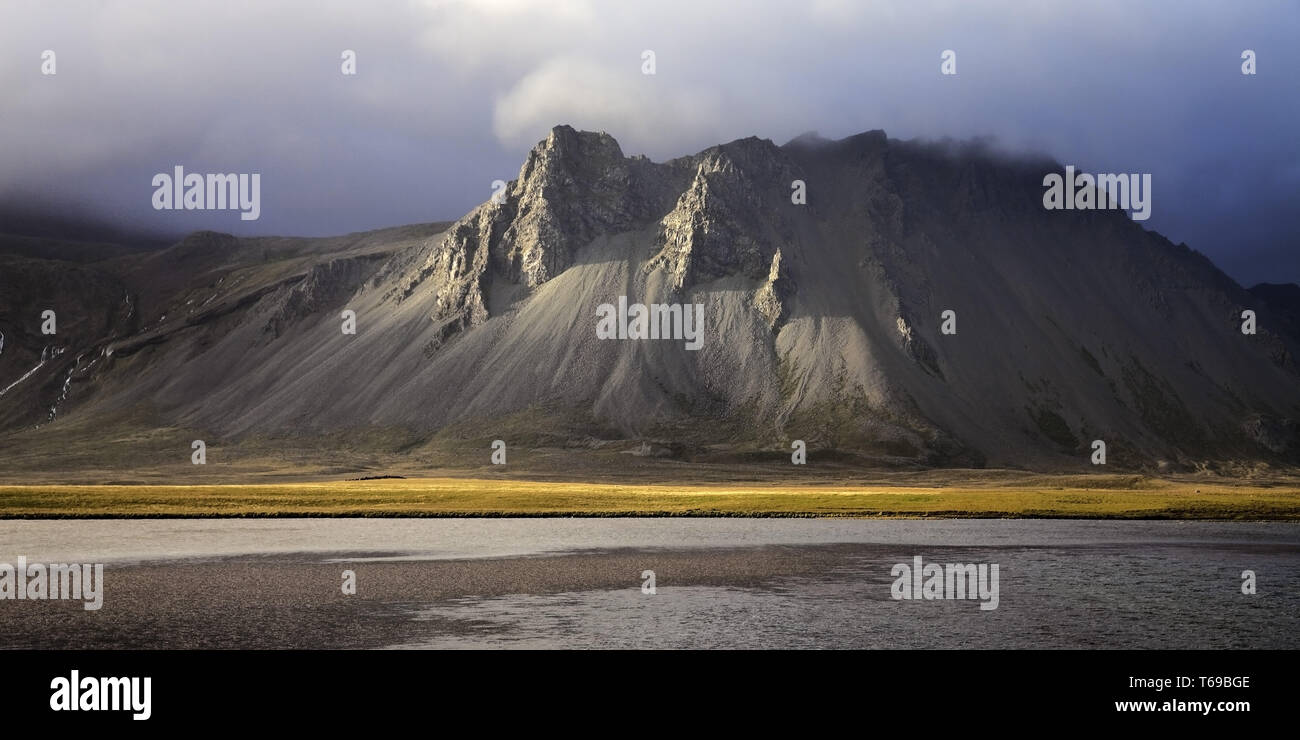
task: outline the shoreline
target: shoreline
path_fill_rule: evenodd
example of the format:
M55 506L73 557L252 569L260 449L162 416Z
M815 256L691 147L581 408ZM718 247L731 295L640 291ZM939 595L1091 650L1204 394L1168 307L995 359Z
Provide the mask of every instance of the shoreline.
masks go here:
M468 520L495 519L742 519L897 520L901 521L962 520L1133 521L1139 522L1186 521L1229 523L1294 523L1300 520L1300 514L1281 517L1227 516L1176 513L1095 515L1050 513L1016 514L986 514L959 511L915 514L899 512L870 513L752 512L723 512L715 511L681 512L629 511L619 510L603 512L577 511L535 512L498 511L482 512L372 512L368 511L329 513L310 512L135 514L130 513L90 514L65 513L55 514L12 514L0 512L0 521L120 521L143 520L253 520L316 519L373 519L377 520L424 519Z

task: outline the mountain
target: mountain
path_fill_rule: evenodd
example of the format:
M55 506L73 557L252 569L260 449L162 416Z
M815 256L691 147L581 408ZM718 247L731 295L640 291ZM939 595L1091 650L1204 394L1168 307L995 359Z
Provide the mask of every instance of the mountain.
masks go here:
M1104 440L1110 469L1187 470L1300 463L1300 371L1294 315L1271 297L1244 290L1198 253L1144 229L1119 210L1044 210L1042 176L1064 168L1048 159L1008 159L980 145L897 141L876 130L833 142L808 134L783 145L750 137L662 163L625 155L612 136L559 126L534 148L505 192L452 224L403 227L328 239L242 238L201 231L166 249L77 264L24 255L0 255L0 456L14 467L129 470L164 457L188 460L191 433L260 460L291 460L324 472L365 471L403 459L416 466L487 456L493 438L518 451L549 451L575 470L596 459L666 458L662 464L726 460L788 460L793 439L806 441L810 459L884 468L943 466L1091 470L1092 440ZM702 305L703 337L694 351L684 341L598 338L598 307L628 303ZM40 310L57 311L58 335L40 335ZM356 312L356 334L341 331L344 310ZM1256 311L1256 333L1240 331L1246 309ZM954 311L956 334L942 332L945 311ZM802 181L807 203L794 203L795 181Z

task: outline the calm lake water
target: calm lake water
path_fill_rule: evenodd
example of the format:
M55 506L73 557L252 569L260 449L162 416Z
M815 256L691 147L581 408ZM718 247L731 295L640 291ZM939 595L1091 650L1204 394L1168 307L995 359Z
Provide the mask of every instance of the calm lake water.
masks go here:
M736 585L678 585L660 580L651 596L633 580L626 588L462 597L404 606L404 619L427 626L393 647L883 648L903 647L1300 648L1300 525L1280 523L1136 522L998 520L592 519L403 519L0 521L0 563L25 555L30 562L158 562L289 555L339 563L465 559L512 559L580 552L643 552L650 568L656 552L693 552L703 564L716 548L752 548L754 559L796 557L802 552L837 545L823 570L794 577L780 575ZM925 562L999 565L998 607L982 612L978 600L894 600L891 569L920 555ZM1242 594L1242 573L1254 571L1257 594Z

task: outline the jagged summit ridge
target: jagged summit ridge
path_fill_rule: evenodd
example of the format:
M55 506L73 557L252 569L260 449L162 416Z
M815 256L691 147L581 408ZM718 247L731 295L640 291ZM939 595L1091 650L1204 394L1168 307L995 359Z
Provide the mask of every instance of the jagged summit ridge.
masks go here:
M780 200L784 195L772 185L795 180L794 168L781 151L769 141L750 138L707 150L697 156L698 163L689 187L679 197L673 210L661 219L657 254L650 264L652 268L661 266L672 274L674 287L680 289L690 284L705 283L726 275L738 273L757 279L769 273L780 244L790 242L794 237L789 221L788 210Z
M436 298L432 317L453 332L480 324L490 316L486 294L493 278L534 289L571 266L576 252L598 236L639 229L655 222L659 225L657 256L651 265L671 271L676 289L738 271L758 279L771 269L779 235L789 238L790 230L774 207L770 184L788 175L791 165L770 141L750 138L706 150L695 156L659 164L642 157L626 157L615 139L606 133L580 132L568 126L558 126L528 154L517 178L508 184L501 198L483 203L459 221L440 240L396 266L397 285L390 295L403 301L418 290L430 290ZM770 220L772 224L751 238L752 224Z

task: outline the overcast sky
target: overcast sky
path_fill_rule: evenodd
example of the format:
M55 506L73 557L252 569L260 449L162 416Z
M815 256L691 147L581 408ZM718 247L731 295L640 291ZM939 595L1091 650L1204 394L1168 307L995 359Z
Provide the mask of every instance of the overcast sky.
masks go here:
M240 234L326 235L413 222L454 219L491 195L491 181L515 177L527 151L557 123L612 133L626 152L661 160L753 134L781 143L809 129L834 138L877 128L896 138L993 136L1004 148L1045 153L1091 172L1141 172L1153 175L1153 213L1145 225L1207 254L1242 284L1300 280L1300 3L1253 1L946 2L625 0L423 2L176 0L84 1L2 0L0 12L0 203L39 203L101 215L136 228L177 232L208 228ZM193 172L259 172L262 183L260 220L242 222L236 212L153 211L151 179L178 164ZM940 76L940 54L947 48L957 53L957 76ZM1258 75L1240 74L1244 49L1256 51ZM357 52L357 75L340 73L344 49ZM56 52L56 75L40 74L45 49ZM642 51L656 52L656 75L642 75Z

